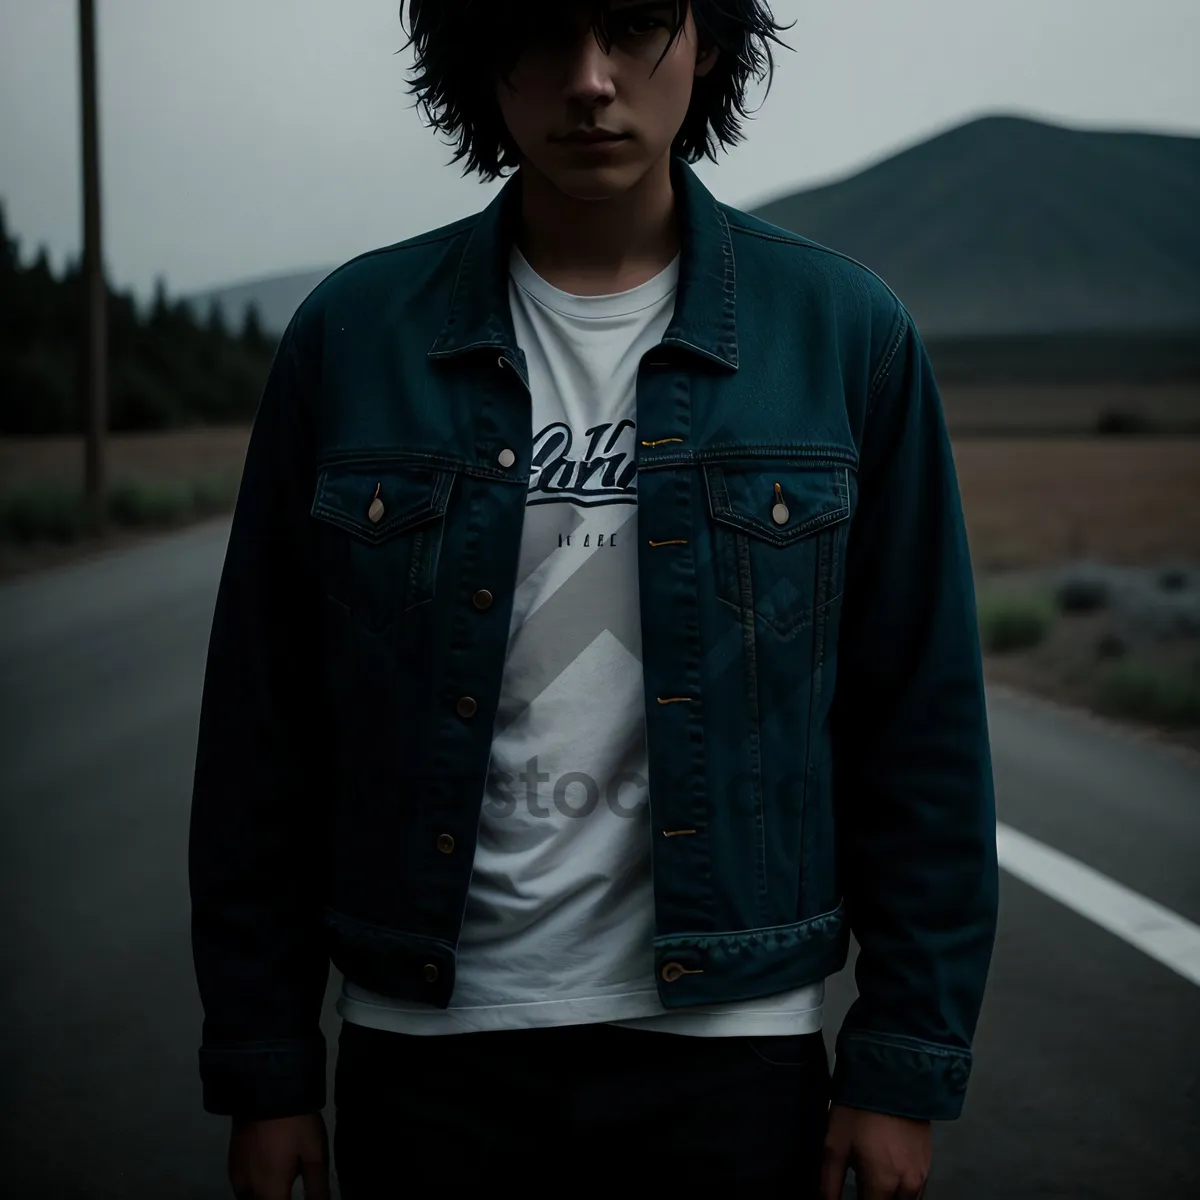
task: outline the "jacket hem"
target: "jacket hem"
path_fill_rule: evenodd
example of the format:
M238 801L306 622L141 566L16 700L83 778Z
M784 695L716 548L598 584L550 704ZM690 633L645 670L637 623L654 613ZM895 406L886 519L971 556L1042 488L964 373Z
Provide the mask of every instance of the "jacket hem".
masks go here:
M668 1009L757 999L819 982L842 969L848 957L849 929L841 903L835 909L800 922L742 931L664 935L654 938L656 976L661 1002Z

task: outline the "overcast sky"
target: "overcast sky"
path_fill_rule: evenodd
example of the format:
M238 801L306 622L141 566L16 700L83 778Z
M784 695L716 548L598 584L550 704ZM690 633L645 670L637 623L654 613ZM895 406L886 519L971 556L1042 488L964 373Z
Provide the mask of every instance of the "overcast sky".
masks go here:
M499 185L463 178L442 141L423 126L406 90L398 0L98 0L106 260L113 283L147 294L160 273L173 293L276 273L329 265L468 214L485 204ZM776 0L774 13L795 26L784 36L795 52L779 51L775 81L742 146L697 171L720 198L744 208L789 190L839 177L977 115L1006 111L1078 127L1200 134L1200 0ZM0 199L27 255L45 242L56 266L79 249L80 231L76 0L0 0Z

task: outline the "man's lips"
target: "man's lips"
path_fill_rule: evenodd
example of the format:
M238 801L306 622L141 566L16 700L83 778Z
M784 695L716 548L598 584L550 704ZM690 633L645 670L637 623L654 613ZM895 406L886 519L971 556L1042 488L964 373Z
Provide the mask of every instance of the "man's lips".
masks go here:
M621 134L608 131L577 131L554 140L574 144L588 144L627 139L628 134Z

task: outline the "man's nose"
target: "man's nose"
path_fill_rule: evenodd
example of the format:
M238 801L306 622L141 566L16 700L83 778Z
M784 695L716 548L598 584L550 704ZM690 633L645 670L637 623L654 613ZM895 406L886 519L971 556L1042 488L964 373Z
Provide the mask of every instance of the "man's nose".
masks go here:
M570 101L596 104L611 99L615 94L612 59L601 46L594 32L591 28L575 39L568 53L566 76L564 86L564 98Z

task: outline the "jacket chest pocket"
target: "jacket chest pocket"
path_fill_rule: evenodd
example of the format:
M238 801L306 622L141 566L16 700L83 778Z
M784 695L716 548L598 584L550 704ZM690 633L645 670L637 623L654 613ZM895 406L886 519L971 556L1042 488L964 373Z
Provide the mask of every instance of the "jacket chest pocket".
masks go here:
M418 465L366 463L328 467L320 471L311 512L320 523L318 541L325 594L372 634L386 633L404 613L433 599L446 510L455 472Z
M851 513L851 487L849 467L824 465L811 467L754 462L705 464L704 473L708 499L717 596L743 614L748 608L769 628L784 638L812 622L815 612L840 596L844 579L845 540Z

